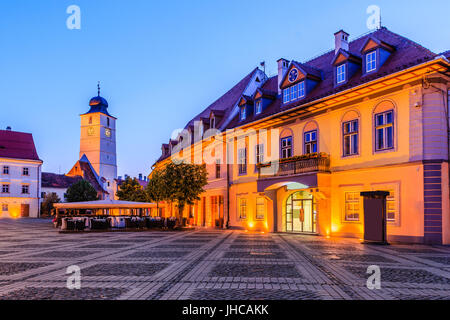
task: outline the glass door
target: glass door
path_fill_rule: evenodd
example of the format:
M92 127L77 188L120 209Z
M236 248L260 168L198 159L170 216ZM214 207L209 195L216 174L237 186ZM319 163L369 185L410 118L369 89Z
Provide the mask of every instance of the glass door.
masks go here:
M286 232L303 233L312 233L316 232L316 210L314 201L312 195L306 192L299 191L293 194L289 197L286 203Z

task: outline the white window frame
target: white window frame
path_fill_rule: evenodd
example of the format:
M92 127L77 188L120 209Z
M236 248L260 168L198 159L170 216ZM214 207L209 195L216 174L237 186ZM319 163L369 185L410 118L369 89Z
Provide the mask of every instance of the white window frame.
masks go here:
M394 117L395 115L393 109L385 111L374 114L374 133L375 141L374 139L375 147L375 151L380 152L388 150L393 150L395 147L395 126L394 128L395 121ZM380 129L383 133L383 147L378 146L378 134L377 134ZM391 128L392 132L392 146L387 147L388 141L388 128ZM377 120L378 116L383 116L383 124L378 125ZM387 124L387 115L391 112L391 122Z
M346 157L357 155L359 154L359 119L354 119L352 120L346 121L342 123L342 144L343 156ZM349 152L346 152L345 141L347 137L349 138L350 142L350 148ZM356 151L353 145L353 140L355 136L357 142ZM347 124L349 127L348 133L345 128ZM356 123L356 131L354 128L354 123Z
M242 121L246 119L246 107L244 106L242 106L240 110L240 120Z
M8 175L10 174L10 170L8 169L11 167L7 166L3 166L3 171L2 171L4 175Z
M22 170L22 175L25 176L29 176L29 168L28 167L24 167Z
M255 104L255 114L260 114L262 111L262 103L261 99L258 99Z
M344 192L344 221L349 222L359 222L361 217L361 201L360 197L359 192L351 191L346 191L348 192ZM356 199L353 198L349 200L346 196L350 194L357 195ZM354 206L351 210L351 214L348 210L348 205ZM354 207L356 205L358 206L358 210L356 212ZM357 219L355 216L357 213Z
M5 194L9 194L10 192L10 185L8 184L2 184L2 188L1 193Z
M283 103L288 103L290 100L290 89L289 87L284 89L283 90Z
M366 54L366 72L368 73L376 70L377 68L377 54L376 50Z
M264 197L258 197L256 198L255 215L255 220L265 220L265 215L266 217L265 210L265 201ZM262 217L259 213L259 210L262 210ZM262 203L258 203L258 201L262 201Z
M21 190L21 194L30 194L29 185L24 184L23 186L22 184Z
M344 83L346 80L346 65L345 63L336 67L336 74L337 78L336 79L336 83L339 84Z
M257 144L255 147L255 156L256 164L259 164L264 163L264 144Z
M280 139L281 157L281 159L285 159L289 158L293 156L293 137L291 136L287 136L289 137L284 137ZM290 155L288 154L288 150L290 150ZM289 140L290 144L287 143Z
M247 174L247 150L246 148L242 148L238 150L238 171L239 175L243 175Z
M245 198L239 198L238 203L238 211L239 219L242 220L246 220L247 218L247 199Z
M310 154L317 153L318 151L318 131L317 129L313 129L315 130L308 131L304 133L304 154ZM316 151L313 151L314 146L315 144ZM313 139L313 132L315 136L315 139Z
M298 97L299 99L305 97L305 81L302 81L297 84L298 86Z

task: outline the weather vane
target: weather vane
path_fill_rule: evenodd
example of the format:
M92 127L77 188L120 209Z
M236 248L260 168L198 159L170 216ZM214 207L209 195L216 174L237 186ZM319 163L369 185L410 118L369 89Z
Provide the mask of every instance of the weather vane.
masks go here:
M98 96L100 96L100 81L98 81Z

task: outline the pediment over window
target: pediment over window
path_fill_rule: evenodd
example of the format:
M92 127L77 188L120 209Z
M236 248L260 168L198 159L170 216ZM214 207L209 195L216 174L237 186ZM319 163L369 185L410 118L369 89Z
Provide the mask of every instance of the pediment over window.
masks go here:
M238 106L241 107L245 105L253 105L253 101L251 97L244 95L240 98Z
M362 60L361 58L349 52L342 49L339 49L339 50L335 56L335 57L332 62L332 65L335 66L339 65L348 61L350 61L357 64L361 64Z
M322 80L321 79L321 71L314 68L298 62L292 61L281 83L280 88L283 89L287 87L291 86L307 78L318 81Z
M390 52L391 52L395 51L395 47L392 46L387 43L380 40L374 37L369 37L365 42L361 48L360 52L363 54L375 49L382 48Z
M270 91L259 88L256 91L253 99L256 101L257 100L263 98L274 100L277 96L277 93L275 92Z

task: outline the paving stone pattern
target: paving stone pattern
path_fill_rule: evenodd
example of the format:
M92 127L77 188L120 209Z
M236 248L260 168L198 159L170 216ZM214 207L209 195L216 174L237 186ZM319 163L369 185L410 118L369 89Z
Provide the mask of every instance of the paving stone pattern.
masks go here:
M396 300L450 300L450 246L403 245L375 246L365 245L354 239L328 239L321 237L296 234L265 234L231 230L204 229L182 232L112 232L60 234L52 225L51 220L35 219L0 219L0 300L96 300L127 299L140 300L155 299L172 300L176 299L211 300L314 300L373 299ZM367 268L372 265L380 266L381 273L381 290L369 290L366 286ZM81 273L81 290L70 290L66 288L68 276L66 268L73 265L79 266Z

